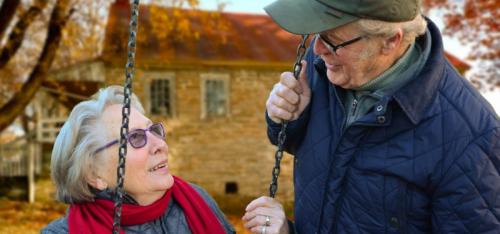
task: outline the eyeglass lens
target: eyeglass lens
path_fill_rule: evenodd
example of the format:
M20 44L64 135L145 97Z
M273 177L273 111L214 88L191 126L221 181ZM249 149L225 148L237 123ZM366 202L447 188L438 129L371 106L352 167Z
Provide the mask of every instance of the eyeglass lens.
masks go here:
M136 148L140 148L147 144L147 136L146 131L149 131L154 135L162 139L165 139L165 133L163 128L161 124L157 123L152 125L147 129L137 129L129 133L128 140L132 147Z

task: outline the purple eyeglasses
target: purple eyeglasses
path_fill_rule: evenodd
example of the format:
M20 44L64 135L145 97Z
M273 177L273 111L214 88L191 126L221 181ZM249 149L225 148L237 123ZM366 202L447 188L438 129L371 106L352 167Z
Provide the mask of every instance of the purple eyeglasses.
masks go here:
M146 132L150 132L154 135L163 140L165 140L166 135L165 132L163 125L160 123L155 123L145 129L135 129L129 132L126 138L130 144L133 148L140 148L144 147L147 143L147 136ZM97 149L94 153L95 154L96 154L109 147L113 146L113 145L118 143L120 141L117 139L113 141L112 141L105 145Z

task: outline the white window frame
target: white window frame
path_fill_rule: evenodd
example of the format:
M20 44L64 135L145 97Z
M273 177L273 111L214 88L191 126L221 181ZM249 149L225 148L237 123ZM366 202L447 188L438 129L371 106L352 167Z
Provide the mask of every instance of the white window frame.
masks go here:
M230 87L229 89L230 85L229 83L230 79L230 75L227 73L203 73L201 74L200 75L200 79L201 85L200 83L201 91L201 103L200 101L201 109L201 119L205 119L208 117L206 105L206 81L213 80L218 81L222 81L224 85L224 89L226 96L226 100L225 104L226 108L226 112L224 117L229 117L230 115ZM222 117L224 116L220 116L218 117Z
M176 91L175 72L145 72L143 77L147 80L144 94L145 94L146 103L145 108L147 113L151 116L158 116L170 118L176 116ZM153 114L151 108L152 104L151 93L151 86L154 80L169 80L170 90L169 95L171 106L171 115Z

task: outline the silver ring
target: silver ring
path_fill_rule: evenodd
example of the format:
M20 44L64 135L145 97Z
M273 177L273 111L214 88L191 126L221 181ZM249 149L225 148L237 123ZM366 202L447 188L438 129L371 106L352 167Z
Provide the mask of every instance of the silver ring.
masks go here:
M270 216L266 216L265 222L265 226L270 226Z
M266 232L266 230L267 226L262 226L261 230L261 234L265 234Z

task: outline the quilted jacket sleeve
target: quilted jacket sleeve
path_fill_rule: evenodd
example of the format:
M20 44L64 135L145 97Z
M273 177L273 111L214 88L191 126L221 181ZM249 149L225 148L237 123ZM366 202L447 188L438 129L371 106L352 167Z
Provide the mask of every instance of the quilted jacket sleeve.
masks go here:
M309 117L308 110L309 112L309 107L307 107L304 112L297 120L289 122L287 126L285 145L285 149L288 153L295 154L295 152L302 139ZM278 141L278 136L281 129L281 124L274 123L268 116L266 110L266 119L268 127L267 131L269 139L272 144L277 145Z
M433 233L500 233L500 129L497 128L483 135L466 146L464 151L450 165L443 173L443 175L434 192L432 204L432 215Z
M300 144L303 138L304 133L309 120L311 105L309 104L297 120L289 122L287 128L286 134L285 149L288 153L295 154L296 149ZM274 123L269 117L266 110L267 133L269 139L272 144L277 145L278 140L278 136L281 129L281 124ZM311 77L313 77L313 73L314 55L313 50L311 49L314 43L314 40L312 40L306 53L305 58L308 64L306 72L310 87L312 87L312 82Z

